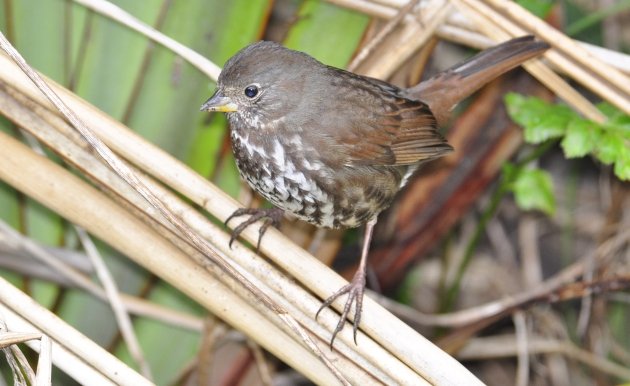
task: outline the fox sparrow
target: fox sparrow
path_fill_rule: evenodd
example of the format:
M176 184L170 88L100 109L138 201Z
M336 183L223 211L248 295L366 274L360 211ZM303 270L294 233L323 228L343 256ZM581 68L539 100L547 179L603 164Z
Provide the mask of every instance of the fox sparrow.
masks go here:
M340 320L332 336L331 345L344 324L353 303L355 304L354 338L360 321L366 273L366 261L372 232L378 215L391 204L396 194L421 164L447 154L453 149L437 131L438 124L445 122L454 105L496 77L545 51L549 45L527 36L508 41L485 51L411 88L403 89L379 80L362 76L323 64L306 54L285 48L274 42L261 41L248 46L229 59L219 77L217 92L201 106L201 110L226 112L230 124L232 148L240 174L255 190L277 207L272 209L241 209L229 217L251 214L247 220L234 229L231 243L245 227L260 219L267 219L260 230L260 238L270 224L278 222L285 210L316 226L333 228L366 226L360 266L351 282L325 300L318 313L343 294L348 295Z

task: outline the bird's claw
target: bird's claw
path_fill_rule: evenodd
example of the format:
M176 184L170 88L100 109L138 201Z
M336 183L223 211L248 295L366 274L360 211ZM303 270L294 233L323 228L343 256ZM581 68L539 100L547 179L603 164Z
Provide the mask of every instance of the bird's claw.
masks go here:
M227 225L233 218L245 215L251 216L234 228L230 236L229 247L231 248L233 243L248 226L262 219L266 219L259 229L259 235L256 250L257 253L263 236L271 224L276 227L279 226L284 213L283 209L275 208L240 208L233 213L225 220L224 225Z
M366 273L362 270L358 270L355 274L351 282L340 289L325 300L315 315L316 320L321 311L325 308L329 307L336 299L345 294L349 294L341 314L339 321L332 335L330 343L330 349L332 350L334 341L337 335L344 327L349 313L353 303L355 304L355 311L353 325L353 336L355 344L357 344L357 333L360 322L362 310L362 304L366 283Z

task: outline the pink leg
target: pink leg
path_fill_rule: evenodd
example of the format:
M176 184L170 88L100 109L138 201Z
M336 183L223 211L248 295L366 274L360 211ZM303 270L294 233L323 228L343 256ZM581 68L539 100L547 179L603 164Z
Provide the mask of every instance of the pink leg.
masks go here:
M355 303L355 313L353 325L353 330L355 345L357 332L361 317L363 296L365 291L366 279L367 258L374 227L376 223L376 219L367 223L365 230L361 258L359 267L350 283L346 285L325 300L319 309L316 314L316 318L323 309L330 306L340 295L348 294L348 298L345 304L338 323L333 333L330 343L331 350L337 334L342 330L346 322L348 315L353 303Z

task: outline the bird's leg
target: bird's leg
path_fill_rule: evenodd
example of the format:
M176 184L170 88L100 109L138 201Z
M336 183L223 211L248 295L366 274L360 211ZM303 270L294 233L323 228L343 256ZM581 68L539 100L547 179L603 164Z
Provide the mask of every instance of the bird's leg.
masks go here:
M376 223L376 219L367 223L365 230L360 263L358 268L350 283L340 289L324 301L322 305L316 313L316 318L323 309L330 306L340 295L349 294L345 304L338 323L333 333L330 343L331 350L337 334L342 330L346 322L348 315L353 303L355 304L355 312L353 326L353 334L356 345L356 340L357 332L361 317L363 296L365 291L366 281L366 270L368 253L374 227Z
M235 239L242 233L245 228L259 220L266 219L259 229L259 235L256 250L258 252L261 240L264 234L270 225L277 227L279 226L284 213L284 209L277 208L240 208L227 218L224 224L227 226L229 221L234 218L245 215L251 215L248 219L244 221L233 229L229 243L230 249Z

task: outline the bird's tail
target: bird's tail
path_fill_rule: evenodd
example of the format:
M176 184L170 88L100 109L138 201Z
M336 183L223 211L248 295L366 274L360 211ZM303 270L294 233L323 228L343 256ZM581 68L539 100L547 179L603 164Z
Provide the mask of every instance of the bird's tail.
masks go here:
M451 109L458 103L494 79L524 62L541 54L550 47L547 43L535 40L533 36L526 36L510 40L481 52L467 60L424 81L408 90L409 97L419 99L428 104L438 121L443 123L448 117Z

